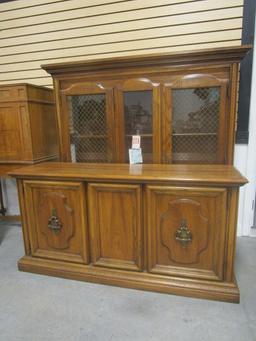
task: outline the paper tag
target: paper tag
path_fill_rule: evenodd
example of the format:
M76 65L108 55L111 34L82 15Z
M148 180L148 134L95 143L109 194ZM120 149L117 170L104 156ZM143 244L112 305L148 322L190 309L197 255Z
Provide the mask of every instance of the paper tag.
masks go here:
M129 160L130 164L138 164L143 162L142 159L142 153L141 148L137 149L129 149Z
M71 150L71 162L74 162L72 163L76 162L76 148L75 144L71 144L70 146Z
M132 149L140 149L141 147L141 136L139 135L133 135L132 138Z
M141 164L130 164L129 169L129 174L134 175L141 175L142 173L142 169L143 165Z

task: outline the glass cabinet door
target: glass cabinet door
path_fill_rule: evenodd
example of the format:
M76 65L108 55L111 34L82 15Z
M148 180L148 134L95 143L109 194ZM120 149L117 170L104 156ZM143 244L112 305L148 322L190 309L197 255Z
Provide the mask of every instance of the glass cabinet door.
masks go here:
M65 101L67 116L66 128L68 131L69 139L67 147L69 151L68 155L69 161L76 162L90 162L94 163L101 162L112 162L114 155L114 147L112 130L113 120L113 94L111 90L103 90L102 87L83 84L83 89L72 89L74 94L65 94Z
M193 78L193 77L179 81L179 87L174 83L164 87L165 109L164 115L165 123L165 139L167 143L164 153L165 158L165 162L176 163L223 163L225 156L225 116L226 106L227 86L225 82L214 78L203 75Z
M119 151L119 158L121 162L129 162L128 152L132 145L132 135L141 135L141 144L143 163L152 163L160 161L159 125L159 84L153 84L149 79L133 79L125 82L120 86L118 87L117 94L117 109L119 120L118 126L120 129L118 133L120 150Z
M148 163L153 162L153 129L152 122L153 124L152 113L152 91L147 90L145 91L132 91L123 93L124 103L124 115L125 137L125 161L128 162L128 149L131 148L133 135L141 135L141 145L143 156L143 162Z

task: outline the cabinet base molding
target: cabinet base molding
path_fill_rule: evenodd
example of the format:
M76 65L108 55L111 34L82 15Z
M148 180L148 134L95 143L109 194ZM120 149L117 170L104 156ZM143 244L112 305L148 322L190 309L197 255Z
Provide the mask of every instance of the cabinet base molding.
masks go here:
M22 271L52 276L101 284L117 286L134 289L179 295L234 303L239 303L240 297L239 289L236 282L215 282L211 281L158 275L154 274L150 274L143 272L136 272L112 269L112 270L90 265L83 265L65 262L37 258L29 256L24 256L19 260L18 265L19 270Z
M21 216L19 215L3 215L1 216L0 217L0 221L13 222L21 222Z

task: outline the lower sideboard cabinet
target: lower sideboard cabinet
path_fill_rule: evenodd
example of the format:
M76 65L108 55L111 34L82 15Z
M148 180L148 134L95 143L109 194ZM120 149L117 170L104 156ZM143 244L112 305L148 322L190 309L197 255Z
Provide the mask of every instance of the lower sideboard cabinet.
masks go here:
M95 166L76 164L49 163L16 170L12 175L17 177L26 255L18 262L20 270L75 279L140 289L234 302L239 302L239 291L234 275L234 264L238 195L240 186L246 183L246 179L231 166L200 166L197 171L193 166L169 165L144 165L144 170L131 173L128 165ZM97 176L97 166L102 171Z

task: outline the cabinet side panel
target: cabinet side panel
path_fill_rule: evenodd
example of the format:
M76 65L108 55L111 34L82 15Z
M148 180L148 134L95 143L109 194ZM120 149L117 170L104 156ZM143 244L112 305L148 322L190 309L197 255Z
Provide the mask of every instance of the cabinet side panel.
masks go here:
M236 233L237 223L238 205L239 193L239 189L235 188L231 188L229 191L228 196L228 205L229 209L228 214L227 225L228 227L226 237L226 256L225 269L224 269L226 276L226 280L231 282L234 281L234 262L236 246Z
M53 97L53 92L51 89L47 88L39 87L29 84L28 86L27 84L27 93L28 101L36 101L41 102L50 103L54 104Z
M233 63L230 69L230 74L229 97L229 101L227 109L228 110L227 133L227 164L233 164L234 153L235 137L236 128L237 120L237 110L238 84L238 80L239 66L237 63Z
M21 140L22 149L23 159L27 161L32 161L33 159L33 150L32 141L31 128L29 111L29 107L27 102L25 103L20 102L18 105L19 117L20 130Z
M26 255L30 255L31 253L30 243L29 232L28 226L27 215L29 211L29 207L26 207L26 202L25 198L24 193L23 181L19 179L17 181L18 194L19 198L19 203L21 215L21 219L23 235L24 246Z
M55 115L55 110L53 104L47 104L41 103L29 102L30 125L32 138L33 154L33 159L35 160L45 158L56 158L58 153L58 141L56 124Z

